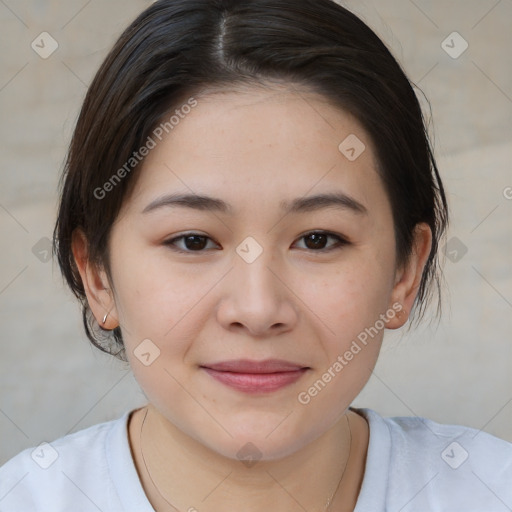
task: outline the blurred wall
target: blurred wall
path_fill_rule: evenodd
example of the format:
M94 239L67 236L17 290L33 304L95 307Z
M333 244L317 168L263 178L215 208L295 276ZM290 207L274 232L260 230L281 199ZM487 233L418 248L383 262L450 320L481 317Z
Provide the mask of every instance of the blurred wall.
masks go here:
M424 91L432 106L436 154L449 198L452 216L445 263L445 311L437 329L426 324L414 331L388 334L373 377L353 405L373 408L385 415L420 415L442 422L468 425L512 441L512 149L511 145L512 125L512 0L367 0L343 2L374 28L390 47L412 80ZM0 1L0 137L2 148L0 183L0 228L1 232L0 273L0 464L23 449L121 415L126 410L146 402L127 366L92 349L83 332L78 304L64 287L56 264L47 259L56 214L58 181L66 149L88 83L121 30L150 2L141 0L19 0Z

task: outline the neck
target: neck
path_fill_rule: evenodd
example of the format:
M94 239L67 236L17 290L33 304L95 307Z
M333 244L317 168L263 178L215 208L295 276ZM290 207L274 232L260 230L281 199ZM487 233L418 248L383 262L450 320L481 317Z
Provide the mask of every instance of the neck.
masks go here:
M353 510L362 480L368 440L367 424L363 418L350 411L321 436L289 456L275 460L257 460L251 464L225 457L187 435L161 415L151 404L131 414L129 425L129 436L133 457L145 492L154 509L158 512L173 510L197 512L242 509L250 512L269 511L300 511L307 510L320 512L339 510L342 505L344 510ZM333 494L334 500L327 506Z

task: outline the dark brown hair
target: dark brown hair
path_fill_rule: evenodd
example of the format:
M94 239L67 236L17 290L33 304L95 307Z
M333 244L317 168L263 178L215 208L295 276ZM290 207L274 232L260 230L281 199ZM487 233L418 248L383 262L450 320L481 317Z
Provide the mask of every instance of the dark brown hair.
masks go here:
M87 337L100 348L124 359L121 327L106 332L99 327L91 313L71 248L72 234L77 227L82 229L88 241L90 260L110 276L108 243L110 230L141 166L133 155L146 144L154 129L188 98L208 90L232 90L241 85L270 85L274 82L295 84L322 95L340 108L355 116L370 136L379 164L379 171L391 204L394 220L398 264L405 263L412 250L414 226L425 221L433 232L433 243L418 292L414 313L421 318L434 288L440 296L438 247L448 221L448 211L443 187L433 155L424 118L412 84L383 42L363 21L340 5L330 0L159 0L141 13L123 33L101 66L88 90L73 135L60 185L60 204L54 232L54 249L64 278L82 305L82 314ZM116 173L123 178L106 188ZM108 189L108 201L96 191Z

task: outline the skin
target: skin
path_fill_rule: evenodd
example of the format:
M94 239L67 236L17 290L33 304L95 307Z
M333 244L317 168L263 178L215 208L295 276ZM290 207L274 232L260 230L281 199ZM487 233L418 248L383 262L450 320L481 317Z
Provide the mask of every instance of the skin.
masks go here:
M404 324L414 301L432 241L428 225L417 225L412 255L405 265L397 266L391 206L376 170L375 152L366 133L355 119L314 93L282 86L268 89L254 87L200 96L197 105L145 159L143 168L113 227L109 244L112 273L110 282L105 271L88 263L86 237L77 229L72 246L91 309L99 323L108 310L107 330L121 325L130 365L150 404L130 415L129 436L133 456L144 490L156 511L173 510L168 501L180 510L219 511L223 510L274 511L324 510L327 498L334 492L346 463L346 470L330 510L353 510L362 481L368 445L368 426L365 419L348 408L369 379L380 349L383 329L307 404L298 402L298 395L312 386L362 332L398 303L406 313L388 320L385 328L396 329ZM268 394L250 395L233 389L213 379L199 365L237 358L257 359L282 358L310 368L297 382ZM363 204L367 211L364 215L345 208L326 208L311 212L282 214L279 201L339 190ZM231 205L237 215L179 207L163 208L143 214L142 210L157 197L172 192L204 194L222 199ZM200 253L180 239L174 246L190 252L182 255L163 242L191 231L207 237ZM350 134L355 134L367 147L355 161L349 161L337 147ZM141 363L133 352L148 337L161 353L148 367ZM249 264L235 250L250 235L264 251ZM317 249L306 234L320 229L346 238L350 242L327 252L338 240L327 237ZM238 459L237 452L250 441L262 453L258 462L249 468Z

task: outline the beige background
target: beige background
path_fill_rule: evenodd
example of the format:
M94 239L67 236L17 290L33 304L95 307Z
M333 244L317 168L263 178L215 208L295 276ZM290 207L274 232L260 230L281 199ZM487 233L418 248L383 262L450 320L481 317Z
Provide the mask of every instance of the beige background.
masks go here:
M512 158L512 62L512 0L368 0L345 2L380 34L432 102L437 159L447 188L452 212L452 224L448 239L457 238L468 250L458 262L446 261L445 314L438 328L422 327L403 335L388 336L372 379L354 405L374 408L384 415L420 415L442 422L469 425L512 441L512 199ZM143 403L145 398L125 366L91 348L83 332L78 305L64 287L56 264L42 261L55 221L57 182L72 129L89 81L123 27L150 2L141 0L19 0L0 0L0 138L2 145L0 196L0 316L1 334L0 383L0 464L22 449L121 415L123 411ZM31 43L42 31L48 31L60 46L48 59L42 59L31 49ZM454 31L458 31L470 46L457 60L450 57L440 45Z

